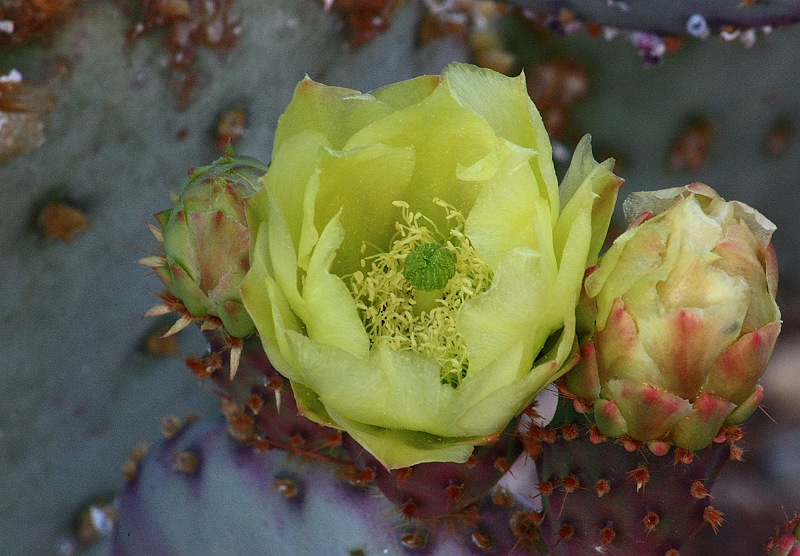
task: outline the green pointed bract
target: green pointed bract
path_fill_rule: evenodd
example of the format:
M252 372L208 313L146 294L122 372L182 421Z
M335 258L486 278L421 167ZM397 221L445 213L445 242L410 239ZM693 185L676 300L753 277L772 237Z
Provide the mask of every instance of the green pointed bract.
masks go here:
M606 232L620 182L611 172L613 162L595 163L587 137L577 151L568 178L558 191L548 135L527 93L524 76L513 78L465 64L452 64L439 76L424 76L365 93L302 80L278 125L270 168L263 179L264 189L253 197L247 208L251 239L251 268L242 285L242 299L255 324L270 360L292 383L300 408L310 419L346 430L390 469L431 461L466 461L475 445L487 443L528 405L539 391L578 361L574 313L586 267L594 263Z
M268 170L266 165L252 158L239 156L231 150L224 156L208 166L191 170L189 178L174 202L174 208L155 215L162 229L165 265L153 268L169 292L178 298L192 316L200 320L210 317L218 317L228 334L237 337L244 337L253 333L255 328L251 318L243 306L239 289L241 282L250 266L249 261L250 234L246 219L245 201L261 188L260 177Z
M609 437L627 434L640 441L667 441L687 450L699 450L711 443L723 425L744 421L762 401L763 389L757 384L772 353L780 328L780 313L775 302L777 267L770 239L775 226L755 210L739 202L725 202L713 189L701 183L682 188L632 194L623 205L633 227L619 237L585 281L586 299L594 301L596 331L582 346L587 358L566 379L567 388L590 404L594 402L598 428ZM608 408L617 408L625 424Z

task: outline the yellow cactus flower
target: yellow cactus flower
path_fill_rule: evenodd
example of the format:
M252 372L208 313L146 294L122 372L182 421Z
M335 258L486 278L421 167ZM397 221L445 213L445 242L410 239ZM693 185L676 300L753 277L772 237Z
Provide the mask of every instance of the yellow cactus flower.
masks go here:
M251 267L242 285L242 297L274 367L290 380L301 411L312 420L345 430L390 469L431 461L466 461L475 445L490 443L544 387L565 372L576 360L575 309L585 268L594 263L605 236L620 180L611 173L613 162L595 163L587 136L581 143L559 193L549 141L539 114L527 95L524 76L513 78L465 64L452 64L439 76L425 76L390 85L367 94L303 80L278 125L270 169L263 178L264 187L248 204L248 222L252 238Z

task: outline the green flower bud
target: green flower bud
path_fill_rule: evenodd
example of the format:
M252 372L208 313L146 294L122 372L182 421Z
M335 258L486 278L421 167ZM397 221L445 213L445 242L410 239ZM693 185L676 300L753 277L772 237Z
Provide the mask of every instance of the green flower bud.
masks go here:
M777 265L770 239L775 226L755 210L739 202L726 202L712 189L701 183L682 188L633 194L625 202L625 213L633 226L617 239L585 283L586 293L597 302L595 340L583 347L584 360L566 378L569 390L594 404L597 423L603 433L615 437L627 434L640 441L667 440L684 449L699 450L711 443L722 425L741 422L759 405L764 393L758 383L770 357L780 329L780 313L775 301L777 285Z
M576 359L575 309L585 268L595 262L605 235L620 181L611 172L613 161L598 164L593 160L588 137L581 143L559 193L547 134L526 90L524 76L513 78L465 64L452 64L440 76L425 76L385 87L368 94L302 80L278 126L270 169L263 178L264 189L252 198L247 215L253 238L251 268L242 285L242 297L273 365L290 380L302 413L316 421L344 429L390 469L430 461L466 461L475 445L489 443L543 388L566 371Z
M260 177L268 170L266 165L252 158L239 156L231 150L211 165L193 170L172 208L155 215L162 228L155 233L163 242L164 256L144 258L141 263L151 266L165 285L169 293L177 297L191 318L201 321L218 318L229 335L245 338L256 330L242 303L239 288L249 266L250 233L246 221L244 202L261 188Z

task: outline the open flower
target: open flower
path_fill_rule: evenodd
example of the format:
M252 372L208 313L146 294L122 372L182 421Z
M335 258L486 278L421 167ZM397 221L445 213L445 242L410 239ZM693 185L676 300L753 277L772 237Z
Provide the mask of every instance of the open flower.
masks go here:
M753 208L736 201L726 202L707 185L696 183L686 187L633 194L625 201L625 212L633 226L616 240L596 269L586 280L586 294L596 300L596 337L583 347L584 360L565 377L569 391L593 403L598 426L603 433L615 437L627 434L640 441L667 440L684 449L697 450L710 444L723 424L743 422L761 402L764 390L758 385L780 332L780 313L775 301L777 285L777 265L770 239L775 226Z
M611 172L613 161L596 164L587 138L580 144L559 195L548 138L538 113L527 95L524 77L511 78L469 65L452 64L440 76L425 76L388 86L367 94L302 80L278 126L271 167L263 179L264 189L249 202L248 221L253 239L250 270L242 284L242 298L259 331L265 350L276 369L290 380L301 411L311 419L345 430L390 469L431 461L466 461L475 445L491 442L542 388L566 371L575 360L575 308L585 267L594 262L604 238L620 182Z

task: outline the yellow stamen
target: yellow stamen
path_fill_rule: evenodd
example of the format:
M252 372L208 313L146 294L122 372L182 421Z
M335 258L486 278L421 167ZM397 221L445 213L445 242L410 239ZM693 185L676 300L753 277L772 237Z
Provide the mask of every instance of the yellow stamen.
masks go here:
M457 387L466 375L468 367L465 341L456 329L456 320L459 309L463 303L488 289L491 284L492 272L473 247L463 232L465 219L461 213L441 200L435 199L434 203L445 210L447 222L452 226L447 236L442 235L430 219L419 213L413 213L407 203L397 201L392 204L401 209L401 220L396 225L397 232L392 240L390 250L365 257L361 262L362 271L355 272L350 278L350 286L367 332L373 345L383 344L397 351L411 349L436 361L441 367L442 383ZM402 272L406 257L420 245L439 243L455 256L455 271L433 303L420 310L414 289ZM367 252L364 244L362 253Z

